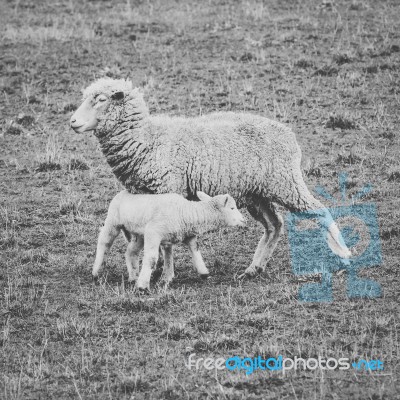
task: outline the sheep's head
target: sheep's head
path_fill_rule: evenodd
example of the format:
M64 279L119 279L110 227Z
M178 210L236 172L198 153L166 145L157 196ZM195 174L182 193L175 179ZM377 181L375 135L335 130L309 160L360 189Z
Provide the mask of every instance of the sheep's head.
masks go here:
M108 78L101 78L92 84L83 91L83 102L71 117L70 125L75 132L81 133L98 129L101 123L107 123L107 127L110 128L118 122L123 114L128 103L132 103L133 107L144 104L142 96L140 92L132 87L132 82L127 80L116 80Z
M237 208L235 200L228 194L213 196L215 197L211 197L203 192L197 190L197 197L202 201L208 201L213 203L218 210L222 214L223 220L227 226L245 226L246 219Z

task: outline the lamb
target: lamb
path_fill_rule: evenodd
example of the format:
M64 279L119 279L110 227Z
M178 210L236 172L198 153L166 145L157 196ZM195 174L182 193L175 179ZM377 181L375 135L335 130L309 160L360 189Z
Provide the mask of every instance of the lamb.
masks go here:
M129 80L116 80L102 77L84 90L82 104L71 117L70 125L78 133L93 131L99 141L102 150L115 175L129 191L143 193L179 193L189 199L195 198L196 191L201 190L212 196L229 192L236 201L239 208L246 207L250 214L264 226L264 233L258 245L251 264L244 272L248 276L264 271L283 231L283 219L275 206L275 202L292 212L312 210L325 232L330 249L346 263L351 254L344 242L341 234L330 213L322 203L312 196L304 182L300 167L301 152L294 133L285 125L261 116L248 113L218 112L191 118L162 115L150 115L142 94Z
M158 257L160 244L164 252L164 275L163 279L167 285L174 278L173 259L173 244L180 242L186 243L191 253L194 267L201 276L208 276L209 272L196 245L196 239L197 235L216 228L227 226L244 226L245 219L236 206L235 200L228 194L211 197L200 191L196 192L200 202L190 201L177 194L160 194L156 195L142 194L132 194L125 190L115 196L110 204L106 221L99 235L95 261L92 274L96 278L103 265L105 255L118 235L122 231L127 239L128 244L125 256L130 282L136 281L137 288L142 292L148 292L151 274ZM143 266L139 276L139 255L144 246Z

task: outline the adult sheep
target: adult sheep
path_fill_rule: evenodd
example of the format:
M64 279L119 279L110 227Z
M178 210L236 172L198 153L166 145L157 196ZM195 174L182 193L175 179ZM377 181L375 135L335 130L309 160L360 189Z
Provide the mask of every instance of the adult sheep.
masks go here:
M349 258L351 254L329 212L309 191L304 182L300 168L301 152L293 132L283 124L261 116L247 113L219 112L191 118L162 115L150 115L142 94L130 81L101 78L85 89L83 93L83 102L70 119L71 127L78 133L93 131L99 141L102 150L115 175L129 191L144 193L179 193L190 199L195 197L198 190L213 196L224 193L230 193L240 207L246 207L252 217L261 222L265 229L250 266L245 270L245 274L250 275L263 271L277 244L283 228L283 219L273 204L278 203L291 211L315 210L321 225L325 230L330 248L341 258Z

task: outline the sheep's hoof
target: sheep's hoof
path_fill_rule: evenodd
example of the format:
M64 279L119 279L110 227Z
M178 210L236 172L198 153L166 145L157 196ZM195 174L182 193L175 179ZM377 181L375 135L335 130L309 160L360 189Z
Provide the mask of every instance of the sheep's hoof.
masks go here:
M201 279L203 280L207 280L210 276L210 274L200 274Z
M337 272L337 276L340 277L345 276L346 271L345 269L341 269Z
M100 280L99 276L97 275L92 275L92 282L95 284L99 284Z
M137 291L138 289L138 294L141 295L148 295L150 294L150 290L147 288L138 288Z
M245 272L241 274L236 277L237 280L242 280L248 276Z
M240 280L245 278L249 278L254 276L264 271L263 270L261 267L257 266L253 266L248 268L242 274L238 276L239 281Z

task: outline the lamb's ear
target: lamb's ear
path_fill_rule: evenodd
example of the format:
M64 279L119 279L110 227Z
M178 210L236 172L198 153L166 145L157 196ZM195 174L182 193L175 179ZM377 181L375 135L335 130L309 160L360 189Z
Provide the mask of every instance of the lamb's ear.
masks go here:
M224 197L224 201L223 205L225 208L227 204L229 199L229 195L227 194L225 194Z
M125 95L124 92L120 91L118 92L116 92L111 95L111 99L114 100L120 100L124 99Z
M211 197L205 193L201 191L197 191L197 196L201 201L205 201L211 199Z

